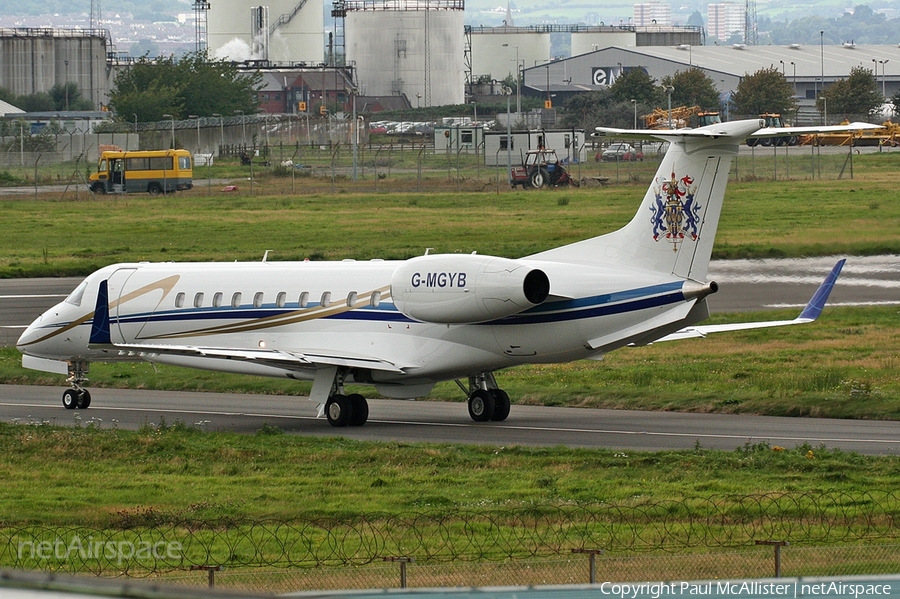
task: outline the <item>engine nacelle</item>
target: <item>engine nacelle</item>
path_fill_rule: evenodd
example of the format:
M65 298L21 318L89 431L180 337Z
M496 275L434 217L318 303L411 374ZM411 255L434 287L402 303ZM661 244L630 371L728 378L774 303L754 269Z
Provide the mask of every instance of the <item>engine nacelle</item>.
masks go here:
M550 283L544 272L518 261L504 258L465 254L446 254L412 258L394 271L391 281L391 292L394 304L403 314L417 321L446 324L459 324L484 322L516 314L544 302L549 295Z

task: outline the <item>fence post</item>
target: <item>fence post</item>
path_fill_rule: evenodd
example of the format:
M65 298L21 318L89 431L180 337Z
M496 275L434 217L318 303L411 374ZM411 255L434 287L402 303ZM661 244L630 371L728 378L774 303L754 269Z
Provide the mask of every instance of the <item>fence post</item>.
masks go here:
M407 588L407 563L415 562L413 557L384 557L382 561L389 562L400 562L400 588Z
M189 567L191 571L204 571L204 570L208 572L208 586L211 590L215 585L215 571L223 571L223 566L194 565Z
M789 546L790 542L786 541L762 540L763 541L758 540L754 543L757 545L763 545L774 546L775 556L775 578L781 578L781 558L780 560L781 547L785 546Z
M581 549L577 548L572 550L572 553L583 554L589 554L589 580L590 584L596 584L596 556L604 554L604 551L599 549Z

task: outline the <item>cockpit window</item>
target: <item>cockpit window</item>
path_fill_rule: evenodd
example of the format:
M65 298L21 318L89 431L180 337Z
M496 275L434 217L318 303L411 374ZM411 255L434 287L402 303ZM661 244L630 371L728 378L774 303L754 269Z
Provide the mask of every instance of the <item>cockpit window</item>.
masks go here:
M87 287L87 281L83 281L76 289L72 291L69 295L64 301L69 304L73 305L77 307L81 305L84 293Z

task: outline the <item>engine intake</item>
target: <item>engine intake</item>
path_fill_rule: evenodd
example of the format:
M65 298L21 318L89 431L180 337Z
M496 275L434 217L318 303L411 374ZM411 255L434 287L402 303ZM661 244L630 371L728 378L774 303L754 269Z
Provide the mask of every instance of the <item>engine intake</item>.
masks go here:
M412 258L396 269L391 278L391 292L395 306L405 315L418 321L445 324L464 324L484 322L516 314L544 302L550 294L550 283L546 274L541 270L512 259L487 256L460 254L446 254Z

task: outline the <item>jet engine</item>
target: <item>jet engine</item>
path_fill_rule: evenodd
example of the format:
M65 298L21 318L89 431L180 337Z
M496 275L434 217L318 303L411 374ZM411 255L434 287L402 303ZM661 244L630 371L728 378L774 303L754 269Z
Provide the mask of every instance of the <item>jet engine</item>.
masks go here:
M516 314L544 302L549 295L550 285L547 275L542 271L516 260L470 254L446 254L412 258L394 271L391 281L391 292L394 304L403 314L417 321L446 324L464 324L484 322Z

